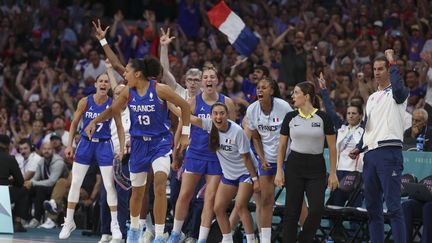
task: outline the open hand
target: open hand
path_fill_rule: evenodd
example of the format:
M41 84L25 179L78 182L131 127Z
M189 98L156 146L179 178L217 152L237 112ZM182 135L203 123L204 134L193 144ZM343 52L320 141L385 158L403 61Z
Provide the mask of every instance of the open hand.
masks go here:
M107 32L110 26L107 26L104 31L103 28L102 30L100 19L99 19L96 21L98 22L92 21L95 31L95 35L98 40L100 40L104 39Z
M167 28L167 29L166 33L163 28L159 29L161 30L160 43L162 45L169 45L171 42L175 37L175 36L170 37L170 28Z

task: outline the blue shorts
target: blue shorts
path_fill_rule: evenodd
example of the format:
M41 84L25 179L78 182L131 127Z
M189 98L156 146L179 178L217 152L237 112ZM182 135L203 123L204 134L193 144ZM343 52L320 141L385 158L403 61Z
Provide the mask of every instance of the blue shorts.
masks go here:
M191 158L185 158L184 166L185 168L185 172L201 174L214 175L222 175L222 170L219 161L205 161L197 159Z
M242 175L238 178L234 180L232 180L228 179L223 176L222 175L221 181L223 184L228 185L229 185L237 187L239 186L239 183L245 183L252 184L252 180L249 174L245 174L243 175Z
M158 158L171 155L172 149L172 135L167 135L169 136L148 138L138 137L131 137L131 148L129 164L129 169L131 173L149 172L151 168L151 164Z
M275 176L277 171L277 163L269 163L271 168L267 170L264 170L262 166L261 162L259 162L258 169L258 175L261 176Z
M81 137L77 146L75 156L75 162L86 165L90 165L94 161L96 160L99 166L113 166L114 152L113 147L111 139L101 139L97 142L95 138L91 142L87 137L81 136Z

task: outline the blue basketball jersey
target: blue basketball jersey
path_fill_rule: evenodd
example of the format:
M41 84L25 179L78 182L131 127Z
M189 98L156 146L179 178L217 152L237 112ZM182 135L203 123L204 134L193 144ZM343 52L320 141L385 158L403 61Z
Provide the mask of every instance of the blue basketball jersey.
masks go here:
M167 102L158 98L156 91L156 83L154 80L150 80L148 89L144 96L140 96L135 88L130 88L130 91L128 105L130 112L130 119L131 123L130 130L131 137L156 137L170 134L169 127L170 129L170 121L168 115L168 109Z
M209 132L206 131L198 127L191 125L191 131L190 142L189 147L186 153L186 157L209 161L218 161L218 159L215 152L210 151L208 147ZM202 119L206 119L206 118L210 119L211 113L211 106L204 102L202 97L202 93L196 96L196 104L195 108L194 115ZM225 103L225 96L220 93L217 102Z
M107 101L101 105L97 105L94 100L93 95L89 95L91 96L87 96L87 105L84 113L83 120L83 127L81 133L81 135L88 137L88 136L84 130L91 121L98 116L110 106L111 106L112 102L112 98L108 97ZM96 125L96 129L92 137L92 138L96 138L107 139L111 138L111 128L110 130L111 119L109 119L101 123L97 123Z

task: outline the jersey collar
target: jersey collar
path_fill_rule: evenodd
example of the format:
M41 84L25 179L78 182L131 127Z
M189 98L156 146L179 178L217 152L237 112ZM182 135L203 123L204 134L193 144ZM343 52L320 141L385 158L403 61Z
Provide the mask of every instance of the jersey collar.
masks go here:
M309 119L312 118L312 117L318 110L316 107L310 114L306 115L300 110L302 109L298 109L299 115L301 117L305 119Z

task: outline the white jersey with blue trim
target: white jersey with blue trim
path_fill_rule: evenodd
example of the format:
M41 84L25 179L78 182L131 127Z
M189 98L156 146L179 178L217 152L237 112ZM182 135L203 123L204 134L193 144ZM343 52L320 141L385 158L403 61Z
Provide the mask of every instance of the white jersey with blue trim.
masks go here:
M250 153L252 157L249 139L247 137L243 129L239 125L232 121L228 119L228 130L225 132L219 132L219 147L216 153L220 163L224 177L230 180L236 180L242 175L249 173L244 163L243 154ZM202 119L203 130L211 131L212 125L212 119Z
M271 112L267 116L261 109L260 101L256 101L249 106L246 111L247 123L248 128L252 130L256 130L259 134L261 139L264 152L265 159L270 163L276 163L278 150L278 146L281 126L284 118L287 113L293 110L289 104L285 101L279 98L274 97L272 101L272 108ZM288 149L286 154L288 154Z

